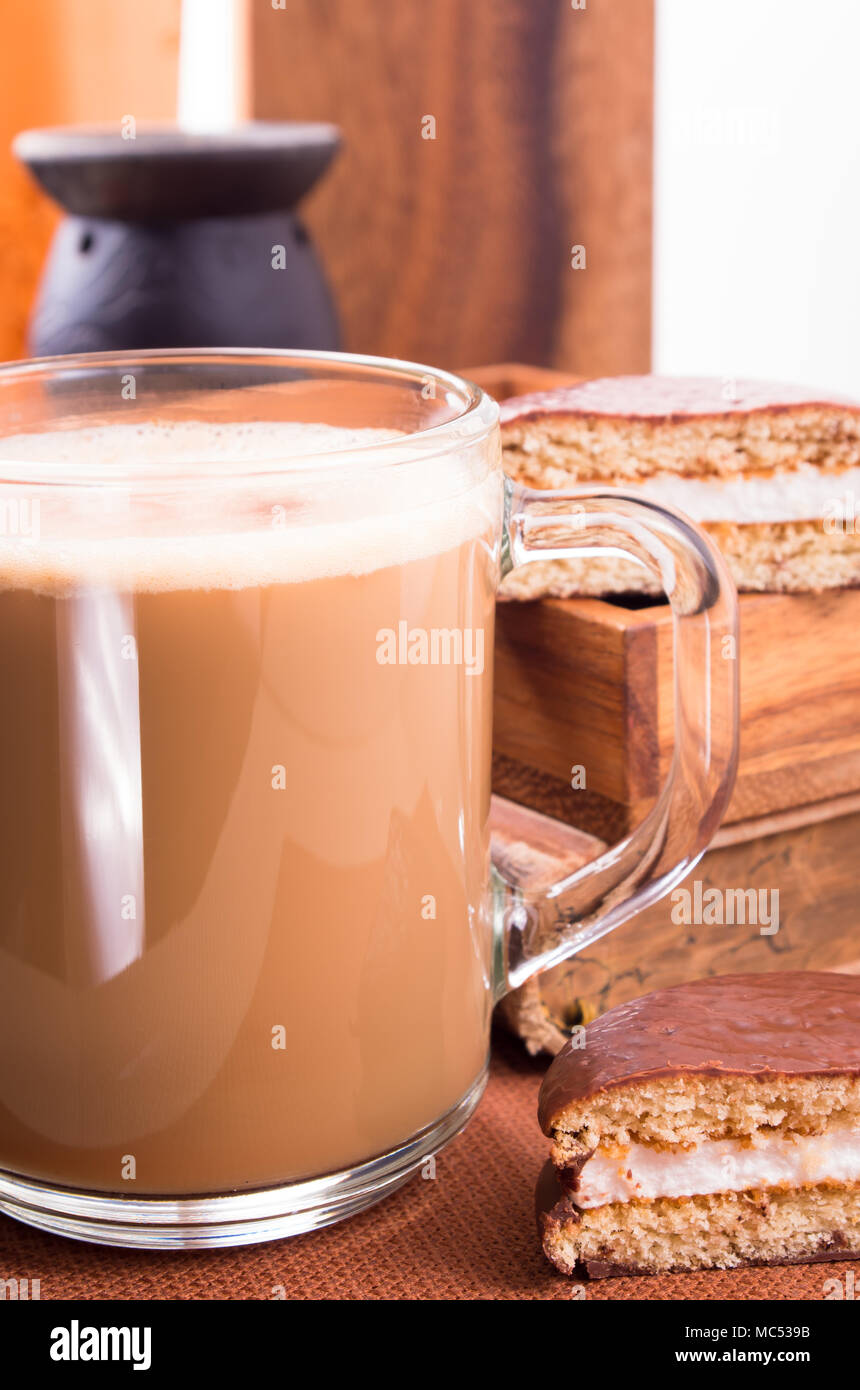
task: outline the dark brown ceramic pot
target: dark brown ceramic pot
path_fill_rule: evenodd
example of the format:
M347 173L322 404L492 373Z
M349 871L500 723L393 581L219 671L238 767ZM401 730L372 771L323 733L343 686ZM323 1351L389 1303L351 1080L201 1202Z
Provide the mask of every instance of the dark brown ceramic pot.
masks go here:
M32 355L189 346L338 348L337 318L321 265L294 207L325 171L339 144L338 130L326 124L250 123L224 135L195 135L172 128L151 128L127 139L118 131L67 128L26 131L16 138L14 152L66 214L54 237L30 323L29 348Z

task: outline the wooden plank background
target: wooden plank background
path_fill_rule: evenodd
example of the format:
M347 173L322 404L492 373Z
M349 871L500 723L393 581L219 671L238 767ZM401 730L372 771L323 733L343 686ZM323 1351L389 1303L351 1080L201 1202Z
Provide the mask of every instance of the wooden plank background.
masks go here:
M344 130L345 148L330 175L306 205L309 224L323 252L340 305L349 349L407 356L452 367L510 359L561 366L584 374L646 371L650 360L653 0L588 0L584 10L565 0L287 0L252 0L252 100L258 118L332 119ZM573 245L585 246L586 269L571 268ZM435 139L422 138L422 121L435 119Z

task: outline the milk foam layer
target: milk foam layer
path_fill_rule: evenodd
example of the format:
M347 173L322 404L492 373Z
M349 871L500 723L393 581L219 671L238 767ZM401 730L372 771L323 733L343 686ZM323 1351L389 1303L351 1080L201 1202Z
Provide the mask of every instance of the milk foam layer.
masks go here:
M598 1149L582 1168L576 1202L581 1209L638 1199L676 1198L787 1185L860 1182L860 1130L847 1123L831 1125L824 1135L796 1136L772 1132L760 1135L751 1145L733 1139L706 1141L689 1150L661 1150L636 1143L610 1154Z
M71 478L82 468L110 478L138 472L148 475L175 474L178 468L225 467L232 471L255 471L267 464L288 467L310 456L319 464L324 457L336 463L336 454L402 438L402 431L390 429L337 427L315 422L215 422L190 420L170 421L153 420L137 424L128 423L0 437L0 466L32 465L35 477L43 466L67 465Z
M753 524L821 520L831 513L835 504L843 502L848 491L860 496L860 468L847 469L837 473L827 473L807 464L800 464L796 468L765 477L750 475L734 477L681 477L671 474L656 475L636 482L635 489L654 502L680 510L698 522Z
M0 438L0 475L24 480L0 490L0 588L28 588L55 594L93 587L145 592L185 589L232 589L370 572L447 551L474 537L499 531L502 479L474 456L448 454L439 468L431 455L416 463L379 467L390 459L373 447L403 437L390 430L340 428L316 423L209 423L184 420ZM94 475L105 479L105 488L67 486ZM123 484L127 477L157 484L154 490ZM37 485L46 476L59 486ZM302 471L290 474L297 459Z

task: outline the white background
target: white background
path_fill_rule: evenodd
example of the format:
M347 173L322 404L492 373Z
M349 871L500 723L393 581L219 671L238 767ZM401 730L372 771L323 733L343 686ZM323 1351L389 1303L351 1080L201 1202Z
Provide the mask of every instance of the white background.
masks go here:
M794 381L860 395L860 0L657 0L654 371Z

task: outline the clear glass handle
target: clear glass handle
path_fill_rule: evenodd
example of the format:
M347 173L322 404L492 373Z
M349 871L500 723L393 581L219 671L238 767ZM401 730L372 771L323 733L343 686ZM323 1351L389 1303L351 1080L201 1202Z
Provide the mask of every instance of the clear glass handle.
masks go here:
M539 896L528 896L493 869L494 907L497 938L497 997L522 984L529 977L580 951L669 892L698 861L716 830L730 798L736 769L738 730L737 600L732 580L719 553L697 527L686 518L620 490L584 487L562 492L536 491L508 484L503 573L531 561L610 554L635 560L658 575L671 605L674 625L674 754L667 780L645 821L619 843Z

